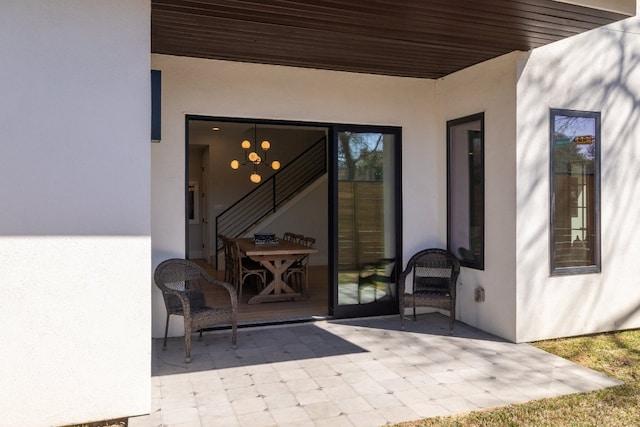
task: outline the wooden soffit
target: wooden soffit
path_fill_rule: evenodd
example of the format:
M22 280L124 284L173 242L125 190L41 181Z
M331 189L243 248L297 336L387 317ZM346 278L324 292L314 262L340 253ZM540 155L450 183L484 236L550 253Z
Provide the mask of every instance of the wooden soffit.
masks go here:
M483 61L517 50L526 51L626 18L627 14L551 0L319 0L296 1L292 0L152 0L151 27L152 53L224 60L419 78L438 78Z

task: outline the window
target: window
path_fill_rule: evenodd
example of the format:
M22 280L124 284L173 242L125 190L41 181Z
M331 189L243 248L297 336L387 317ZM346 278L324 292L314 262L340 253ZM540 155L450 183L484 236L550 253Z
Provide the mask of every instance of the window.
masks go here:
M447 122L448 192L448 249L459 257L464 266L484 270L484 113L480 113Z
M567 274L600 272L600 227L599 223L600 175L600 113L552 109L550 114L551 144L551 221L550 252L551 275Z

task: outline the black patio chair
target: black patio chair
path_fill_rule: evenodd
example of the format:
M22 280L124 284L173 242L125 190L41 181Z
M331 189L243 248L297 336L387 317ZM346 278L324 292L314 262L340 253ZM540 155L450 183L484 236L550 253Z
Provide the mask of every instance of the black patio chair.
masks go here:
M401 323L401 328L404 330L405 308L412 307L414 322L416 318L416 307L427 307L441 309L449 311L450 319L450 333L453 332L455 321L456 289L456 284L460 271L460 261L450 252L443 249L432 248L420 251L411 257L406 268L399 276L399 304ZM406 279L412 273L413 277L410 283L410 287L406 287Z

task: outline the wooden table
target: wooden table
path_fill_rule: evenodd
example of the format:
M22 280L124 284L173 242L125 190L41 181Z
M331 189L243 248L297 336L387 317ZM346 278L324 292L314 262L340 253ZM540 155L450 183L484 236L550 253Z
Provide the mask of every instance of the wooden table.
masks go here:
M254 304L264 302L295 300L303 296L287 285L283 276L286 272L287 268L297 260L305 257L313 253L318 253L317 249L309 247L288 241L281 240L276 244L262 244L256 245L252 238L239 238L234 240L236 241L242 254L260 263L273 274L273 280L257 295L249 299L248 304Z

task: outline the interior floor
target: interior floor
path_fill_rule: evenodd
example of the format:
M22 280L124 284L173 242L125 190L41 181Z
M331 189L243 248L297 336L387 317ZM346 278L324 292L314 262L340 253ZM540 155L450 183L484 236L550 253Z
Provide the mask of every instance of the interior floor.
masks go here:
M328 266L317 266L309 265L309 298L296 300L277 302L267 302L248 305L248 299L257 294L257 290L253 284L248 281L243 288L243 294L238 306L238 320L239 324L263 323L269 322L311 318L316 317L325 319L328 315L328 295L329 291ZM205 295L209 304L214 305L224 304L229 300L225 290L221 288L214 288L205 290ZM219 280L224 280L224 270L217 271L213 266L208 264L203 260L192 260L200 265L213 277Z

